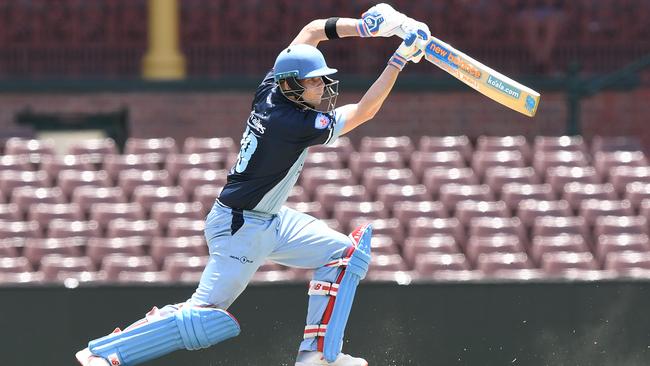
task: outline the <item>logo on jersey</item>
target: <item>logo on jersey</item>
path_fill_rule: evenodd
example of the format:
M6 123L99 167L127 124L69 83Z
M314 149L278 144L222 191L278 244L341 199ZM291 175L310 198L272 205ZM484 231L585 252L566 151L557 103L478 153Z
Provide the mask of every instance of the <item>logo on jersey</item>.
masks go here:
M245 256L239 257L232 255L230 255L230 258L234 259L238 261L243 264L249 263L253 263L253 261L249 259Z
M330 117L324 114L320 113L318 113L315 120L315 128L318 129L323 129L328 128L331 122Z
M266 129L263 125L260 118L253 112L252 112L249 117L248 121L247 122L248 126L249 126L256 131L261 134L264 134Z

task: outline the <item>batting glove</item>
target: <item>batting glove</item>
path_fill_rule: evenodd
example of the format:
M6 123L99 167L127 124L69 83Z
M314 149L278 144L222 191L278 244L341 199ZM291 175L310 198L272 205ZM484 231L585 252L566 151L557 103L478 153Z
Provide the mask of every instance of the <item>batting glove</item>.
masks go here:
M426 39L421 38L419 32L412 32L407 34L403 41L387 63L397 68L401 71L407 63L409 61L413 61L417 58L418 60L422 58L423 52L420 48Z
M362 16L357 25L357 31L361 37L390 37L396 34L407 18L405 15L397 11L389 5L384 3L380 3L372 7L362 14Z

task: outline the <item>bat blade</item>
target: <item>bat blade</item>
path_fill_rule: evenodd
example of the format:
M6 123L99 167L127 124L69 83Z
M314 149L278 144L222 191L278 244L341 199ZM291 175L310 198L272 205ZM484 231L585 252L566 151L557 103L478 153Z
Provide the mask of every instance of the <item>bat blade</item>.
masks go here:
M435 37L431 36L428 41L423 41L417 46L425 52L424 58L447 72L467 85L493 100L527 116L532 117L536 114L540 100L540 94L532 89L490 68ZM404 39L405 33L399 34Z

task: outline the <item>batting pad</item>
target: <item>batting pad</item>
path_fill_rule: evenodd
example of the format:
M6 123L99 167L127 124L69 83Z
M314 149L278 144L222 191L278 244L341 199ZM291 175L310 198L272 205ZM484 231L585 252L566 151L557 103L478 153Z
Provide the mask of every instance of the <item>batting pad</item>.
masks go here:
M358 244L349 261L339 287L331 318L328 324L324 339L323 351L325 359L330 363L335 361L342 348L343 338L345 329L351 309L358 284L365 277L370 263L371 253L371 245L372 227L368 224L362 230Z
M135 365L161 356L180 349L194 350L208 347L240 334L240 327L236 319L226 311L219 309L188 306L183 306L175 312L154 321L150 321L129 330L112 334L89 342L89 348L92 353L106 359L114 366L122 365L127 366Z

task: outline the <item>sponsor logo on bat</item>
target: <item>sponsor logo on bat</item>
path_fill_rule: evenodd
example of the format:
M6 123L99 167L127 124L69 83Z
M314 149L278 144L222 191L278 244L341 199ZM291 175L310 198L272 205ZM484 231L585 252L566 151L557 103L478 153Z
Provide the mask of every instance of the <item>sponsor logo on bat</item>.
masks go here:
M504 94L505 94L516 99L520 99L521 91L517 88L512 86L493 76L489 75L487 80L487 84L498 90Z
M528 111L532 113L535 107L536 103L535 99L532 96L528 95L526 99L526 102L525 107Z
M427 45L425 51L428 54L440 60L454 69L458 69L475 78L480 79L482 75L481 71L473 65L465 60L459 55L452 52L443 46L431 40Z
M479 90L480 89L477 80L474 79L469 77L462 73L457 73L459 74L458 78L465 83L471 87L477 90Z

